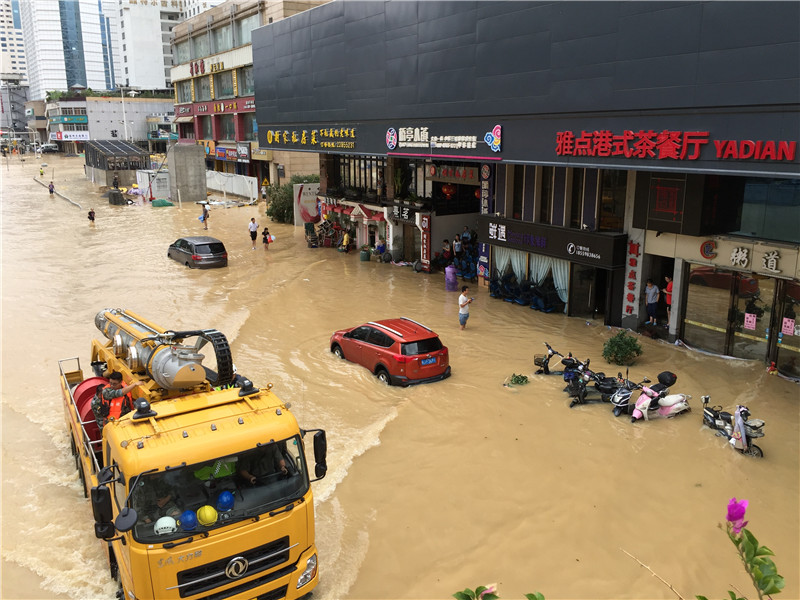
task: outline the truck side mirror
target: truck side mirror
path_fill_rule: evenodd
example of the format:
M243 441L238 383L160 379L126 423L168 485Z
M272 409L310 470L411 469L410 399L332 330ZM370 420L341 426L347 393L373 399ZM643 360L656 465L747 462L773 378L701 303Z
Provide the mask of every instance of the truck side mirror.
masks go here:
M106 486L102 484L91 489L91 501L94 518L97 523L111 523L113 514L112 510L110 489Z
M326 457L327 453L327 443L325 431L321 430L315 433L313 441L315 461L315 476L319 479L323 478L327 471Z
M116 529L121 532L126 532L132 530L138 519L138 515L135 509L124 507L120 512L115 522Z

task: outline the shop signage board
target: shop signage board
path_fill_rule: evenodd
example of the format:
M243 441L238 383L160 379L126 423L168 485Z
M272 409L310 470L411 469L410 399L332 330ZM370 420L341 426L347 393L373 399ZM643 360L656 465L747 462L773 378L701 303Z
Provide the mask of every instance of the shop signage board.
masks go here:
M491 270L489 260L489 244L484 242L479 242L478 274L486 280L491 280Z
M60 131L56 132L51 132L49 138L50 140L67 141L87 141L90 139L88 131L65 131L63 132Z
M624 310L627 315L638 314L637 307L637 301L639 290L638 274L640 270L641 244L633 241L628 241L627 246L626 280L625 287Z
M192 110L194 115L217 114L230 114L244 112L251 112L255 111L255 106L254 97L245 97L232 99L218 100L207 102L195 103ZM180 115L186 113L177 112Z
M406 205L396 205L391 208L390 217L395 220L409 223L416 224L416 216L417 212L416 208Z
M244 163L250 163L250 144L247 142L243 142L241 143L237 143L237 149L236 147L237 155L237 162Z
M481 215L478 220L479 228L479 239L486 240L492 245L512 248L524 251L565 259L571 262L608 269L625 266L627 236L623 234L603 234L567 229L559 227L512 220L492 216Z
M668 241L671 234L667 234L666 241L675 248L674 256L695 263L712 265L720 268L744 272L750 272L772 277L789 278L797 278L800 258L798 247L774 246L758 241L747 242L741 239L712 238L700 239L690 236L676 235L673 242ZM648 238L646 252L651 254L659 240Z
M483 163L480 168L480 214L491 214L494 210L493 188L494 174L494 165L487 163Z

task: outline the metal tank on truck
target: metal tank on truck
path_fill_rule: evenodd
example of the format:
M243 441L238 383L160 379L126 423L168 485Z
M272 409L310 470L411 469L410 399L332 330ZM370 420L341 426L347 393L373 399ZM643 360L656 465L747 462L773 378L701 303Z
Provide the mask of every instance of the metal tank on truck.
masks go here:
M272 383L261 389L235 372L226 336L214 329L168 331L127 310L108 309L99 312L94 321L107 340L92 340L91 360L92 376L85 378L78 357L58 361L64 407L77 467L86 496L91 498L96 536L105 541L111 576L119 582L118 597L134 600L182 598L201 599L299 598L310 593L318 582L312 482L326 476L326 432L301 429L286 404L272 392ZM313 431L314 473L310 476L305 451L305 435ZM102 390L113 389L118 409L109 411ZM214 352L214 368L204 366L204 349ZM116 373L122 374L123 382L115 385ZM127 395L131 410L123 409Z

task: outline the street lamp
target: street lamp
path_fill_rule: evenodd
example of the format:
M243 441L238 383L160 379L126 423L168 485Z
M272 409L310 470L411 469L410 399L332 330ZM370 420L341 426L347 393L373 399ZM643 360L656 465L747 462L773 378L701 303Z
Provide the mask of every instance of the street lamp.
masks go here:
M131 86L120 86L121 101L122 105L123 121L124 133L125 137L125 141L129 141L128 131L127 127L126 111L125 107L124 96L125 91L128 90L129 97L134 97L141 92L135 91L138 89Z
M31 131L34 135L34 148L35 158L39 158L41 152L41 148L40 137L38 130L36 130L30 127L26 126L26 129Z

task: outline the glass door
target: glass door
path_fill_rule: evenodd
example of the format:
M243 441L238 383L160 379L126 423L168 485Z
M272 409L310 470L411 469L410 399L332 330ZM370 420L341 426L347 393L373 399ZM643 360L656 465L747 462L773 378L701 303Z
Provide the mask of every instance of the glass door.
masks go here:
M718 269L712 266L700 265L690 265L685 313L682 338L690 345L701 349L720 354L727 354L727 342L730 325L731 304L732 292L735 279L734 273Z
M800 321L798 321L798 313L800 309L800 284L790 281L778 281L777 300L775 307L775 313L776 317L773 321L773 327L776 333L773 337L775 341L775 350L772 358L776 363L778 370L785 375L792 377L800 377Z
M595 312L596 274L597 268L571 263L571 280L569 288L569 316L590 319L594 318Z
M731 355L739 358L763 360L767 358L769 349L773 302L775 295L776 280L765 276L756 275L750 276L739 276L738 293L735 305Z

